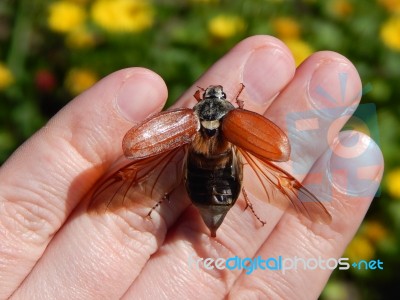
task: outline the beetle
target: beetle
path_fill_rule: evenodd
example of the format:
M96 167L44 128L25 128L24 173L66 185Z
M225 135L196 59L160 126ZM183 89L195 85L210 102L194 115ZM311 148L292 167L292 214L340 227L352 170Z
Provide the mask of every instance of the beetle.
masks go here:
M216 237L216 233L228 212L242 193L247 205L260 223L265 224L255 212L246 190L243 186L244 166L248 168L259 182L265 201L283 209L292 204L297 213L304 215L313 221L327 223L331 222L331 216L322 203L294 177L273 163L287 161L290 156L290 143L286 134L273 122L261 115L243 108L243 101L238 99L244 88L243 83L236 97L237 108L229 101L221 85L211 85L205 89L199 88L194 95L198 103L192 108L180 108L164 111L151 116L129 130L123 138L122 147L125 156L130 162L112 172L101 184L94 194L92 203L98 203L100 198L109 198L105 204L106 208L142 201L143 197L160 199L149 212L148 216L183 181L188 195L192 202L197 208L212 237Z

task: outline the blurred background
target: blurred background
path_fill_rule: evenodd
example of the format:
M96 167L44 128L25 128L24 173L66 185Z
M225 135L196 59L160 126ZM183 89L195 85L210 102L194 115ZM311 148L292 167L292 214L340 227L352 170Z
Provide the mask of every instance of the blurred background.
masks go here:
M133 0L67 0L61 1L39 0L0 0L0 163L4 162L11 153L71 99L89 87L102 77L119 69L132 66L142 66L152 69L163 77L169 88L168 106L208 68L237 42L250 35L269 34L282 39L291 49L298 65L315 50L333 50L347 56L357 67L364 85L362 104L373 103L377 113L377 127L370 131L377 133L373 137L383 150L385 161L385 173L381 189L359 231L343 256L353 261L379 259L384 262L384 270L360 270L334 271L320 299L386 299L399 290L400 276L400 161L400 0L305 0L301 1L277 0L226 1L220 0L155 1Z

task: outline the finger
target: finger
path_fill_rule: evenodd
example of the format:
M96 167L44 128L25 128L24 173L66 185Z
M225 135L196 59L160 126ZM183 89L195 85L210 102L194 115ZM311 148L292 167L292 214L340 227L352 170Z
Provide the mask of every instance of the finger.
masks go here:
M178 217L188 204L178 191L172 195L171 200L174 205L164 210L160 215L152 214L152 221L148 221L136 211L124 210L103 215L86 215L84 206L77 209L68 223L61 229L48 247L46 252L31 274L20 288L17 294L21 296L27 296L33 289L39 293L51 291L50 287L62 285L65 276L73 269L75 274L68 281L69 289L65 292L65 296L74 294L87 295L91 291L106 298L119 298L140 272L150 256L157 251L165 236L167 229ZM265 60L260 62L258 73L271 67L277 61L282 62L283 67L281 73L277 69L275 76L281 79L270 93L274 94L290 80L294 70L293 60L282 43L272 38L257 37L245 41L238 45L238 49L230 52L208 72L203 77L198 85L202 85L209 79L210 84L214 84L214 80L221 79L224 74L214 75L222 70L229 71L227 83L232 83L233 78L239 84L243 76L247 78L246 83L251 87L251 77L246 70L246 62L255 60L253 55L268 56ZM230 68L231 62L241 62L241 69ZM44 277L48 279L40 285L34 279ZM263 102L270 96L262 94ZM192 90L189 97L184 99L193 99ZM268 59L269 55L275 56L273 60ZM57 269L51 267L57 264Z
M283 214L283 211L265 204L265 199L252 198L251 200L259 216L268 223L261 227L250 211L243 212L245 204L241 197L230 211L218 231L216 239L210 239L208 232L194 207L189 207L169 236L168 240L160 250L161 255L153 257L129 291L128 295L143 290L147 291L151 290L155 294L161 291L154 288L150 289L150 285L156 287L173 286L175 282L180 282L184 288L179 289L182 295L190 296L192 292L194 283L201 286L207 286L202 295L212 297L223 297L229 290L241 272L238 270L232 271L202 268L193 269L189 272L177 272L186 268L189 264L193 267L197 261L209 257L213 258L220 257L224 258L237 255L241 257L253 257L271 233ZM289 130L285 124L285 116L291 112L303 111L307 108L311 110L310 115L314 118L322 118L321 123L327 126L337 117L341 116L343 111L333 109L329 117L319 115L313 107L324 103L310 105L309 87L311 82L327 89L335 96L340 92L340 82L336 85L336 89L331 89L331 83L322 81L332 74L339 74L345 71L349 73L347 85L350 92L345 97L343 106L355 105L360 98L353 100L355 91L360 90L360 79L353 65L340 55L332 52L322 52L312 56L297 70L294 78L272 102L265 113L268 117L278 115L274 120L279 126ZM326 149L323 148L313 152L312 160L300 162L301 170L308 170L311 165L301 165L301 163L313 163ZM249 195L253 185L261 184L254 178L244 178L244 185ZM310 135L305 141L310 144L305 151L315 147L320 147L319 141ZM313 101L324 101L323 97L316 97ZM176 267L171 270L166 267L172 263ZM339 125L331 132L337 134ZM161 268L166 271L161 274L157 271ZM299 174L300 181L306 172ZM186 239L190 242L180 242ZM152 278L150 283L146 278ZM313 111L316 115L311 115Z
M1 237L0 258L1 263L0 278L2 278L0 293L0 298L7 298L26 276L40 257L51 239L77 204L116 156L121 153L121 139L125 131L131 126L131 122L136 122L162 107L166 98L165 83L155 74L145 69L133 68L117 72L105 78L89 90L80 95L49 121L47 125L21 146L3 166L0 171L0 233Z
M340 130L351 117L359 103L362 91L361 81L357 71L353 65L348 59L337 53L329 51L322 51L311 55L297 70L293 79L272 103L264 114L286 132L290 140L291 152L289 161L276 164L301 181L308 172L314 163L330 146ZM259 182L249 178L244 178L244 185L250 197L258 200L257 192L251 192L259 190ZM261 206L256 201L256 208Z
M245 87L244 92L240 95L240 99L244 101L244 105L246 109L263 113L277 94L289 83L293 76L295 71L295 66L293 57L287 47L279 40L270 36L253 36L242 41L226 54L222 59L218 61L185 92L174 106L181 107L193 107L196 102L193 95L199 87L206 88L211 85L222 85L227 95L228 100L232 102L236 105L235 98L241 87L242 82Z
M291 145L291 167L300 173L306 174L314 162L327 148L332 142L334 138L356 109L360 101L362 89L360 78L357 71L351 62L340 54L328 51L314 53L299 67L293 79L274 101L265 114L270 119L287 132Z
M361 95L361 82L358 73L353 64L340 54L328 51L313 53L297 70L293 79L272 103L265 112L266 116L287 132L290 141L291 149L290 161L276 164L301 181L318 158L330 147L338 133L353 113L358 105ZM260 182L251 178L244 178L244 187L254 203L255 209L263 209L268 198L260 199L254 191L259 190ZM277 221L283 212L277 209L269 209L263 218L269 222L268 226L275 226L271 219Z
M320 174L320 184L315 186L314 192L321 199L331 199L330 204L326 203L333 218L331 225L308 227L306 223L302 223L299 219L287 214L282 219L267 241L255 256L264 259L271 258L269 268L264 265L265 269L251 272L251 276L241 275L230 294L239 298L243 295L253 294L254 298L311 299L317 299L333 270L337 268L338 260L356 232L379 186L383 171L383 158L380 149L369 137L357 132L343 132L335 142L332 149L327 150L312 168L312 174ZM281 268L274 269L274 262L278 261L280 256L282 260Z

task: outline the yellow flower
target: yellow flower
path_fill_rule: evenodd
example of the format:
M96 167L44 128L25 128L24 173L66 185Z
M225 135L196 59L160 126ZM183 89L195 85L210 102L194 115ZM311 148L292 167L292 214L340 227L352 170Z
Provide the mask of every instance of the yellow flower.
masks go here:
M140 32L152 26L154 22L154 12L152 7L147 0L96 0L91 9L91 15L94 21L101 27L111 32Z
M67 0L70 2L74 2L78 4L83 5L87 4L89 1L92 1L90 0Z
M366 221L363 225L362 231L364 236L374 243L378 242L385 238L387 235L387 231L386 229L380 222L376 221Z
M218 0L191 0L191 2L196 3L206 4L217 3L220 1Z
M234 36L243 32L246 26L244 20L238 16L224 15L218 15L210 20L208 24L208 29L211 34L215 37L221 39L226 39Z
M278 18L277 18L272 21L272 25L276 34L277 37L281 39L294 39L299 37L300 35L300 27L299 23L294 20L293 18L287 17L280 17Z
M80 27L68 33L66 37L66 42L67 46L74 49L89 48L95 45L96 43L96 39L94 35L89 31L85 28Z
M345 17L349 15L353 12L353 7L351 3L350 3L346 0L334 0L331 4L331 10L333 13L335 15L339 17Z
M348 257L350 260L350 262L357 262L360 260L369 260L373 258L375 254L375 251L373 246L370 241L366 238L361 236L356 236L351 242L348 246L345 252L344 257Z
M380 37L385 45L389 48L396 51L400 51L400 16L394 16L390 18L382 25L380 32Z
M393 197L397 199L400 199L400 168L396 168L388 173L386 176L386 183L389 194Z
M400 0L379 0L378 3L379 3L384 7L390 12L396 13L400 13Z
M287 40L283 40L291 51L293 55L295 60L296 66L300 65L304 60L314 52L313 48L307 43L306 42L299 39L289 39Z
M10 69L0 62L0 91L3 90L4 90L11 85L14 81L14 77Z
M68 90L74 95L78 95L79 94L93 85L98 79L98 77L96 73L91 70L87 69L79 68L72 68L68 73L65 80L65 85Z
M83 7L75 3L70 2L66 1L57 1L50 4L49 9L49 14L47 22L50 29L54 31L62 33L66 33L73 30L77 27L81 26L85 20L86 16L86 13Z

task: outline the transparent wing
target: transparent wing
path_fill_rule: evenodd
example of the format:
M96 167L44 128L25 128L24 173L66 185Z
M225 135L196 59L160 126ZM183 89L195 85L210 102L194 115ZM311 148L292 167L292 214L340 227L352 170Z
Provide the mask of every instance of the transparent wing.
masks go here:
M331 216L322 203L307 189L291 175L266 159L259 158L252 155L244 150L237 147L239 152L244 159L244 180L249 179L254 183L255 177L261 184L254 184L251 190L247 190L247 192L262 199L279 208L285 210L291 206L294 210L288 210L305 216L313 222L318 222L327 224L331 222Z
M125 158L118 160L100 182L94 191L89 208L91 210L102 212L109 210L116 210L123 207L127 207L140 206L148 209L164 198L168 194L172 192L182 181L183 162L187 149L186 145L151 157L135 160L129 160Z

